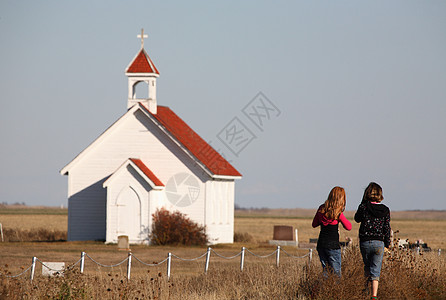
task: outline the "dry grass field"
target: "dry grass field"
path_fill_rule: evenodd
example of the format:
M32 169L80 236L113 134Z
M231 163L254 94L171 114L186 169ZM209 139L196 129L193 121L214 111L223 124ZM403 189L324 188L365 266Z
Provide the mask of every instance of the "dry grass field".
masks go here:
M171 278L167 281L165 263L159 267L141 267L136 263L132 263L132 278L127 280L125 267L103 268L87 260L84 274L80 274L78 266L66 272L63 277L45 277L39 274L40 270L38 265L35 278L31 283L28 274L15 279L5 278L9 270L7 263L0 266L0 299L179 299L183 300L210 299L368 299L362 274L362 264L358 248L354 246L346 250L343 256L343 275L341 279L333 276L322 277L320 264L315 257L309 265L307 259L291 259L282 254L280 266L276 267L273 258L261 259L247 256L243 273L239 268L239 260L223 261L213 256L208 273L204 274L204 261L191 262L173 261ZM446 299L446 263L445 258L432 253L421 256L408 251L394 250L384 259L379 293L380 299ZM26 248L23 254L38 253L40 257L53 257L58 254L64 261L74 262L72 255L81 249L85 250L93 257L103 263L117 263L125 257L125 253L119 253L114 246L107 247L100 243L72 244L56 243L48 249L48 245L39 246L32 243L20 243ZM168 250L184 257L195 257L205 249L196 249L156 247L148 251L147 247L136 247L132 250L134 255L145 260L163 258ZM229 255L234 249L216 248L219 253ZM256 252L272 250L257 248Z
M240 273L240 255L228 261L212 252L208 274L204 274L205 257L192 261L172 260L171 281L166 280L166 263L153 267L148 267L133 259L131 281L126 280L127 263L112 268L99 266L87 257L85 264L85 273L80 275L78 264L62 278L48 278L41 275L41 264L37 263L35 279L30 283L29 272L17 279L5 278L6 274L13 275L18 274L30 266L33 255L44 261L60 261L69 266L77 262L83 250L97 262L107 265L114 265L126 259L127 253L117 249L116 245L106 245L100 242L27 242L5 242L0 244L0 299L88 299L95 298L115 299L242 299L364 299L362 272L362 263L356 245L347 250L343 259L343 276L341 281L332 278L324 279L320 278L321 268L314 250L312 263L308 265L308 257L294 258L281 253L279 269L275 265L275 255L263 259L246 253L244 271ZM396 250L386 256L380 288L381 299L446 299L446 250L438 257L437 248L446 249L446 218L443 212L433 212L429 220L426 212L396 213L392 215L392 228L399 231L398 237L412 241L422 239L435 251L416 256L413 252ZM290 225L298 229L300 242L303 247L308 246L309 238L317 238L319 230L311 228L312 210L274 210L236 211L235 233L244 233L253 238L248 242L212 246L213 250L222 256L230 257L239 253L243 245L257 255L268 255L277 249L267 242L272 238L274 225ZM20 208L10 209L0 208L0 221L5 231L29 232L41 229L52 232L67 232L67 211L62 209L34 208ZM206 252L206 247L177 247L132 245L132 254L145 263L157 263L165 259L169 252L186 259L199 257ZM282 247L288 253L294 256L308 255L308 248ZM356 240L358 225L353 222L351 233L341 229L341 240L348 236ZM352 212L346 212L347 217L352 220ZM329 280L336 280L331 285Z

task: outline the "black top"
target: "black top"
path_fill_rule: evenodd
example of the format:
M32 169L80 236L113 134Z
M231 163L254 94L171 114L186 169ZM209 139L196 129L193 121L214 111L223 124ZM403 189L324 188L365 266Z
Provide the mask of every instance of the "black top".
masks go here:
M339 236L338 224L334 225L321 225L321 228L317 244L317 248L334 249L340 249Z
M364 202L359 205L354 217L355 221L360 224L359 235L360 242L372 240L379 240L384 242L385 247L389 247L390 243L390 234L391 230L390 225L390 211L388 207L383 204L373 204L369 202Z

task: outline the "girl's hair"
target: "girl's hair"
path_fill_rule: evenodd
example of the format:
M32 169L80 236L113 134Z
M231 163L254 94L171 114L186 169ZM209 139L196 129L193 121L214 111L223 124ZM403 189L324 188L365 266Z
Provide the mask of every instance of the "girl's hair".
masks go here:
M322 213L328 218L333 220L337 220L342 212L345 210L346 196L345 191L342 187L336 186L330 192L328 196L328 198L325 202L321 210L321 214Z
M369 202L381 202L384 198L382 194L382 189L380 185L374 182L371 182L367 187L364 192L363 198L362 201L363 203L368 201Z

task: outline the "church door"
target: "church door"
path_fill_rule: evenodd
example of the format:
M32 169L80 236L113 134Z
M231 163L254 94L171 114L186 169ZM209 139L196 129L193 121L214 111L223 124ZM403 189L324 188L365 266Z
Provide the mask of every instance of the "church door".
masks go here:
M141 224L141 204L140 199L138 195L135 190L130 187L127 187L122 190L118 196L116 203L117 207L117 236L123 235L127 235L130 241L140 240Z

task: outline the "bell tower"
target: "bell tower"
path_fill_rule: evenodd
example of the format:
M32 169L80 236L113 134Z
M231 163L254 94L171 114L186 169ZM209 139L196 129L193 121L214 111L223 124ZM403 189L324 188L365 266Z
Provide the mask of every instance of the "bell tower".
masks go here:
M128 78L128 100L127 107L128 109L137 103L140 102L146 106L152 114L157 114L156 84L156 80L159 76L159 73L154 64L147 53L144 48L144 38L149 37L144 34L144 28L141 32L137 37L141 39L141 48L140 50L126 69L125 73ZM147 98L137 98L136 91L136 86L139 84L146 84L148 89Z

